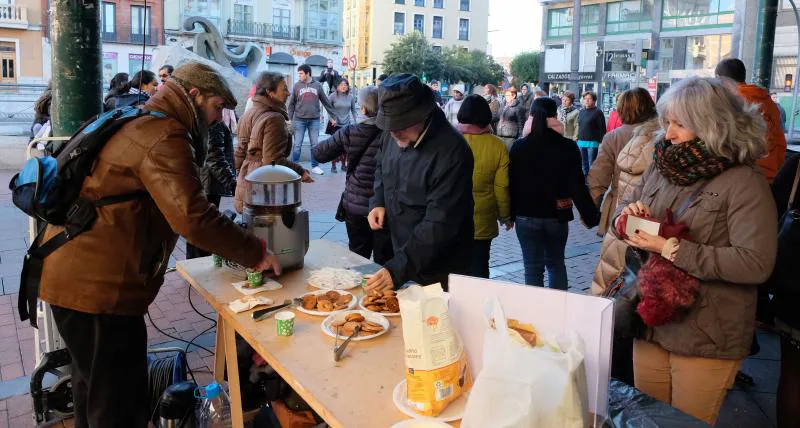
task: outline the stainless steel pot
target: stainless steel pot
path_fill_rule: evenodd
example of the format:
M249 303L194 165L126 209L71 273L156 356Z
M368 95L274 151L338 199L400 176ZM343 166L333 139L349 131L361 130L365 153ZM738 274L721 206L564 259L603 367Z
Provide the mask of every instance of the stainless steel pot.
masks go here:
M250 193L243 196L245 204L255 207L287 208L301 205L301 176L288 167L273 164L261 167L253 171L244 178L251 186Z

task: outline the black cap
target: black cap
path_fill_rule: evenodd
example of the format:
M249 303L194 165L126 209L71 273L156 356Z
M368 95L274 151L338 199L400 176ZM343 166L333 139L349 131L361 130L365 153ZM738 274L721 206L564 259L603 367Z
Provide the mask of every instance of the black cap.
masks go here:
M405 129L422 122L427 118L436 106L432 90L421 82L415 75L407 74L394 74L381 83L379 90L379 107L376 120L376 125L383 130L395 131Z

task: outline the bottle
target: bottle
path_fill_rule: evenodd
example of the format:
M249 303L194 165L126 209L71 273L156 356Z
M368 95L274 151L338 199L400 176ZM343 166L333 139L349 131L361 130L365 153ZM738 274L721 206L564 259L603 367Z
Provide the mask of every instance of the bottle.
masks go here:
M204 387L197 388L197 396L200 400L196 415L198 428L228 428L232 427L230 401L227 393L219 383L214 382Z

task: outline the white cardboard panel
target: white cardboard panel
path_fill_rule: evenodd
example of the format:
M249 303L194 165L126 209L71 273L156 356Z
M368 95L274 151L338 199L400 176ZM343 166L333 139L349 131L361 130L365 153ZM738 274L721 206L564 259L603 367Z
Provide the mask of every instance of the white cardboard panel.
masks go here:
M613 303L610 299L512 283L455 275L450 275L449 284L450 299L449 306L451 317L464 343L473 377L477 377L482 365L483 339L487 326L484 308L486 299L494 295L498 298L507 317L531 323L539 330L566 333L575 330L584 340L586 349L585 364L589 394L589 409L598 416L607 417L608 390L613 328Z

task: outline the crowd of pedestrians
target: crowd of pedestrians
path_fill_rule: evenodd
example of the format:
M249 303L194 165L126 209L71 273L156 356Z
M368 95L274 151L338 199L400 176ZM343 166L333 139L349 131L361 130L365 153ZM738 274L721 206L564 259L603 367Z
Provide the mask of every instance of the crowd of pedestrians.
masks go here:
M223 196L234 196L234 208L241 213L248 184L242 178L258 167L271 164L286 165L310 184L321 163L340 161L347 178L340 206L351 250L383 266L365 285L368 290L396 289L409 281L446 286L449 273L488 278L492 240L503 230L514 230L521 245L526 285L544 286L567 291L569 280L564 258L570 223L577 212L584 227L596 229L604 241L590 289L595 296L616 285L632 251L646 260L637 279L639 332L614 339L612 375L654 397L712 425L745 357L752 353L757 312L767 302L781 338L781 374L777 402L779 427L800 426L800 323L797 313L800 286L761 294L758 286L776 280L775 263L798 249L778 244L779 216L800 206L796 197L800 156L785 160L784 116L765 90L745 83L745 65L733 58L719 63L715 78L688 77L672 85L655 104L648 91L637 87L619 94L608 124L593 92L581 93L582 109L575 93L565 92L557 99L529 86L510 87L502 98L494 85L485 85L483 95L467 95L465 86L455 85L452 98L443 103L437 81L427 85L411 74L381 75L380 84L352 93L349 83L328 69L315 81L308 66L298 67L299 80L290 91L285 75L268 71L258 75L246 111L239 122L231 109L237 104L222 76L201 64L136 73L130 81L123 73L112 80L106 108L143 105L168 116L169 135L156 135L144 120L112 138L84 188L101 196L131 182L125 177L139 176L135 189L150 193L153 198L129 203L88 233L109 233L123 223L134 236L144 212L157 239L133 240L136 248L103 250L76 241L72 251L50 259L45 264L41 296L53 306L56 322L76 363L84 365L79 379L101 379L91 389L111 390L109 369L118 359L135 368L125 378L141 392L144 363L116 352L97 362L79 352L84 347L96 353L117 342L98 339L117 335L141 352L146 344L143 320L136 318L106 331L92 327L97 321L86 310L123 315L142 312L157 287L145 293L131 291L139 279L120 282L113 298L107 297L110 282L97 278L116 275L105 268L90 275L72 262L80 257L106 267L104 253L137 264L142 253L160 254L155 242L176 243L175 228L188 237L187 257L199 257L209 250L249 267L280 269L264 244L223 218L215 208ZM76 415L106 424L119 416L78 388ZM87 284L94 297L88 301L57 285L64 275ZM638 216L661 222L659 235L625 227ZM311 142L311 172L298 163L306 131ZM318 143L322 106L328 112L327 139ZM36 105L42 121L49 115L49 97ZM126 148L132 140L148 142L131 155ZM143 402L127 402L129 413L139 415ZM161 265L152 279L154 283L164 279Z
M647 89L636 88L620 93L609 122L597 105L597 95L589 91L581 95L582 109L577 106L575 93L566 92L557 100L538 90L508 88L503 102L492 85L485 85L483 95L465 95L462 86L453 91L453 97L438 110L435 93L410 75L390 75L380 87L379 118L382 107L393 115L377 122L382 134L367 220L373 231L388 231L395 252L368 285L371 290L395 287L409 280L425 284L446 281L447 272L488 278L490 246L501 228L515 229L522 249L526 285L545 286L545 271L550 288L566 290L569 282L564 257L570 222L577 211L583 226L596 229L604 241L592 284L592 294L602 294L626 270L626 254L631 250L643 257L646 274L639 275L639 306L634 306L643 327L635 336L615 340L611 374L648 394L712 424L754 343L759 287L771 277L777 254L778 222L775 198L787 206L798 159L783 166L782 191L774 196L769 186L784 163L786 144L781 131L780 113L765 91L745 84L739 62L722 61L714 78L687 78L675 84L655 104ZM784 370L795 375L782 374L778 402L781 426L795 426L798 410L790 402L800 396L797 378L800 335L794 311L786 311L786 300L796 303L800 293L771 295L779 311L777 325L782 335ZM662 223L662 233L656 236L639 229L629 236L625 226L632 217L652 218ZM471 183L457 178L470 169ZM462 215L471 206L471 223ZM469 189L471 204L463 198Z

